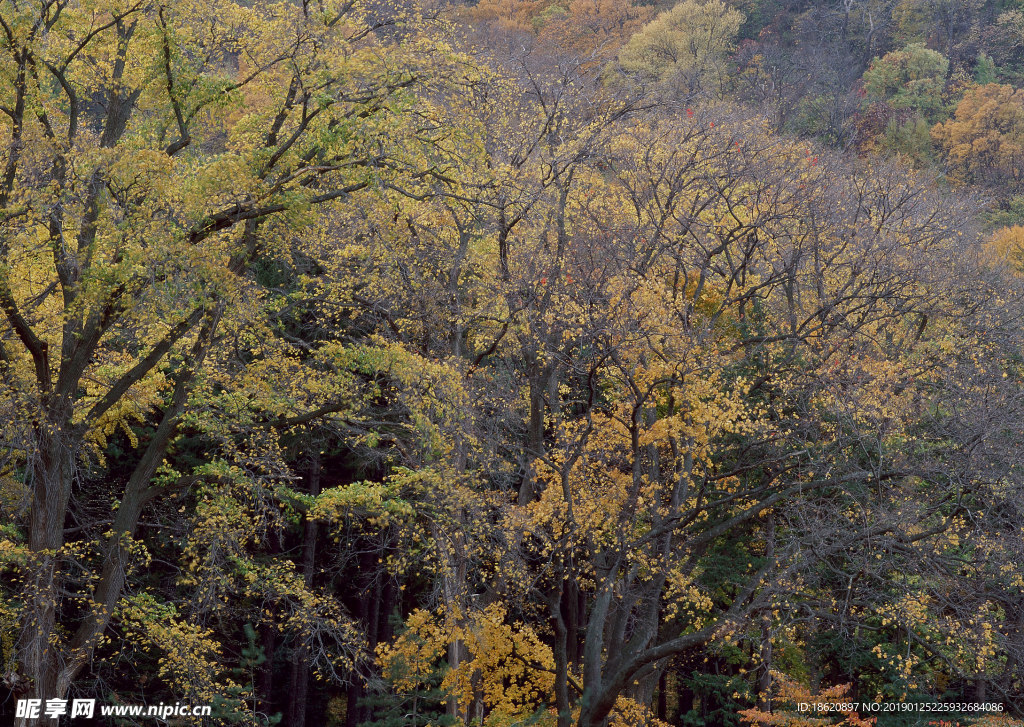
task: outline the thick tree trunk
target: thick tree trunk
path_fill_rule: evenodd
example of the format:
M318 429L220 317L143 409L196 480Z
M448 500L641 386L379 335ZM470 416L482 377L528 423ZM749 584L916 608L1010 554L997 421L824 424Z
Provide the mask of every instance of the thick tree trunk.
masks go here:
M296 650L291 659L289 674L289 701L287 713L287 724L293 727L305 727L308 702L309 672L308 665L308 653L304 647Z
M58 690L58 680L61 669L60 644L50 641L56 627L59 586L57 572L57 552L64 544L64 523L74 473L75 455L66 432L71 426L66 417L63 422L51 420L37 427L38 455L32 473L33 495L29 531L29 547L32 555L25 584L25 606L17 645L21 669L28 681L24 699L61 698L65 695ZM28 722L18 721L19 726Z
M569 695L568 677L569 665L569 652L568 643L570 639L570 631L567 625L564 615L566 605L568 586L568 581L562 580L562 587L557 594L553 596L550 606L555 636L553 652L555 664L555 693L557 716L557 727L570 727L572 707ZM575 603L569 603L568 611L574 611Z

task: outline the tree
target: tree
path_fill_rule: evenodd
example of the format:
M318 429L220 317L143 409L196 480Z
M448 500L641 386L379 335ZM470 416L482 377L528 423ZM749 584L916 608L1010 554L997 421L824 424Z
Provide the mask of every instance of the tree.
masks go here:
M892 10L892 15L904 42L927 42L938 49L956 65L969 65L977 53L979 17L986 4L981 0L900 0Z
M860 148L900 153L920 162L928 159L932 150L930 125L946 117L943 94L949 64L944 56L919 44L913 44L901 50L890 52L880 59L876 58L862 77L864 100L858 126Z
M601 725L649 705L667 661L694 652L749 642L756 623L763 654L770 654L779 601L812 582L807 602L833 598L842 575L852 567L848 554L898 547L935 547L957 510L945 506L975 485L934 467L927 449L906 451L899 443L916 425L915 398L944 377L931 363L920 367L934 343L922 338L922 324L959 315L944 306L967 292L945 293L935 274L960 256L956 232L966 209L939 200L924 181L887 165L872 171L826 166L808 151L750 133L753 125L694 115L677 123L647 118L628 131L603 118L592 126L562 116L573 99L568 83L535 88L539 128L560 128L537 143L484 132L495 122L485 104L459 118L488 119L475 134L516 172L453 216L450 243L436 217L429 237L414 221L440 200L458 193L435 188L436 198L413 216L417 254L369 258L388 263L374 273L401 282L404 296L416 294L410 283L435 279L452 286L450 262L410 266L404 260L474 261L449 300L448 325L471 321L478 334L422 339L450 358L452 340L471 342L457 351L471 362L465 386L486 404L486 414L463 415L477 432L446 468L452 493L475 471L491 497L453 495L457 513L435 530L444 596L439 613L416 616L428 652L400 640L389 653L422 659L416 673L432 675L442 653L468 681L453 698L463 720L525 719L539 708L533 697L501 705L485 697L492 673L541 685L553 673L547 716L561 724ZM492 604L528 618L540 608L553 629L549 650L515 644L518 626L494 618ZM870 598L881 610L907 595L891 584L894 560L872 571ZM481 638L493 628L503 634L502 663L474 672L486 652ZM497 309L481 316L479 280L502 292ZM421 327L417 317L394 320L394 336L438 327ZM374 238L398 244L401 226ZM481 520L500 525L476 532L470 523ZM487 382L499 381L512 395L498 395ZM503 452L489 437L518 445ZM483 421L498 422L487 438Z
M564 12L543 25L540 35L543 42L563 50L570 50L582 58L592 58L605 62L613 59L621 47L650 20L653 13L653 7L615 2L608 0L572 0Z
M893 51L874 61L862 78L867 102L885 101L896 109L911 109L932 123L942 111L942 96L949 64L944 56L919 44L912 44L899 51Z
M1020 186L1024 167L1024 92L1007 85L989 84L968 91L958 105L952 118L933 127L931 136L944 154L950 177L961 183L977 182L999 187L1004 194L1012 194Z
M671 9L660 14L629 40L619 53L619 63L624 72L635 76L643 82L667 81L679 86L687 93L693 94L702 89L706 91L724 82L726 69L726 56L733 48L734 42L744 18L743 14L719 0L685 0Z
M771 120L776 133L782 133L788 130L801 100L815 88L814 74L808 71L818 66L821 59L810 54L796 58L777 42L764 42L746 41L741 44L735 56L739 70L736 79L737 92L742 101L761 107Z
M873 718L863 719L858 714L857 705L853 704L848 696L852 685L847 684L825 690L820 694L814 694L801 685L790 680L784 674L775 673L773 683L778 692L771 700L788 706L791 710L787 712L778 709L774 712L768 712L757 709L746 710L741 713L743 720L753 725L787 725L793 727L800 727L824 724L839 724L851 727L868 727L876 723ZM819 715L814 712L807 714L802 713L808 704L850 705Z
M748 3L766 34L729 59L741 16L723 4L684 2L626 40L645 11L600 3L490 2L455 14L490 13L467 40L458 28L389 3L386 18L372 4L218 4L213 15L178 0L170 4L1 6L0 170L0 309L0 513L0 649L12 664L3 680L22 696L56 697L87 691L220 702L219 722L450 724L608 727L675 722L799 721L778 698L1001 700L1011 708L1023 680L1021 466L1021 279L1014 267L1021 230L1007 229L980 246L972 220L981 203L893 160L852 158L768 131L774 125L848 144L854 83L892 28L887 0L818 7ZM935 53L914 47L883 56L867 75L880 105L915 116L940 81ZM666 93L698 97L735 62L744 68L736 83L773 113L769 120L725 103L658 104ZM594 73L615 47L620 67Z
M996 82L997 69L993 60L990 56L984 53L980 53L977 59L974 71L974 81L980 85L984 85Z
M999 66L1002 73L1010 72L1019 74L1022 55L1024 51L1024 13L1019 9L1011 9L1003 12L998 16L994 25L986 29L987 51L991 55L993 62ZM996 82L995 78L986 82Z
M64 697L92 656L119 607L128 574L140 551L136 533L143 510L177 488L242 479L209 468L177 474L165 461L187 416L198 409L225 336L240 336L260 315L253 264L272 249L283 249L308 210L349 198L380 175L379 130L400 93L417 82L409 63L417 42L383 60L377 47L392 18L353 14L352 4L275 6L226 3L200 7L190 2L81 5L6 2L0 5L0 71L3 75L3 173L0 182L0 306L5 314L0 343L5 412L4 442L28 491L27 542L16 549L21 584L17 646L21 692L44 699ZM123 431L127 446L105 496L113 521L92 523L79 490L103 472L110 444ZM302 397L280 399L274 411L279 429L348 406ZM285 363L280 348L247 371L252 379ZM224 522L220 537L250 539ZM209 524L225 515L208 500Z
M469 15L473 20L496 24L501 30L533 33L543 25L545 19L558 14L559 9L564 13L564 8L553 0L482 0L469 11Z

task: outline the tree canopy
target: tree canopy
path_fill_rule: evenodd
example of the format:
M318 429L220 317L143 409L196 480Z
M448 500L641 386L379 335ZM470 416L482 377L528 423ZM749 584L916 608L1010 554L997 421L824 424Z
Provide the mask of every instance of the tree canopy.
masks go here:
M1008 83L977 83L967 70L1008 81L1013 59L981 61L989 26L973 4L849 2L839 6L686 0L669 8L598 1L439 3L56 0L0 0L0 572L0 651L7 712L19 727L35 723L14 704L88 697L105 704L208 703L213 713L185 724L547 727L905 723L906 712L871 714L869 704L982 704L980 725L1020 725L1024 651L1022 252L1017 143L1021 91ZM833 715L801 713L800 703L840 704Z

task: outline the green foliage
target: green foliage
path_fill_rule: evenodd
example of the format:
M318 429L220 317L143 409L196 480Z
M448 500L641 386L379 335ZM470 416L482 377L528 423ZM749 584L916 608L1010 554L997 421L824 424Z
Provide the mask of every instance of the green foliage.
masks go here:
M901 124L896 118L888 124L883 137L879 142L879 148L902 155L918 164L926 163L934 159L934 149L930 133L931 125L922 118L913 118Z
M979 54L974 70L974 81L981 85L997 82L997 70L993 59L983 52Z
M255 724L266 727L280 723L282 719L281 712L270 715L261 714L257 712L256 703L256 677L257 669L267 661L266 653L257 640L257 635L251 623L245 623L243 629L246 641L241 650L238 666L233 668L232 672L244 682L248 681L248 692L238 692L253 700L252 714L255 719ZM239 716L239 722L243 721L243 717Z
M862 81L868 101L885 101L895 108L913 110L930 123L935 123L944 113L942 93L945 86L949 62L943 55L920 44L912 44L900 50L891 52L880 58L876 58L863 74Z
M753 700L748 680L738 675L717 674L694 671L683 682L686 688L692 691L700 702L700 709L687 712L682 715L682 724L686 727L739 727L742 723L738 714L741 709L749 707Z
M411 683L415 686L400 690L385 689L383 684L363 699L363 703L371 712L374 718L363 723L361 727L427 727L432 724L441 727L452 727L459 722L457 717L449 713L447 706L451 694L441 686L448 669L447 662L440 662L427 673L418 673ZM413 666L404 663L400 657L391 664L395 671L393 679L400 681L407 680ZM392 614L400 637L406 630L397 614Z
M983 215L984 222L988 228L993 230L1006 227L1024 225L1024 196L1015 196L1000 202L995 205Z
M719 83L723 80L726 69L726 55L733 49L736 36L744 19L743 14L719 0L684 0L671 9L660 14L632 37L619 52L619 63L624 71L650 81L670 81L683 84L692 90Z

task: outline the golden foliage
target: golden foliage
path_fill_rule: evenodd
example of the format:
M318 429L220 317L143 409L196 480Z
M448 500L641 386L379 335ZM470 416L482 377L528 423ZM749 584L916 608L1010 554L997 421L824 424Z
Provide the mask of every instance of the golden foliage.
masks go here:
M954 178L961 182L985 182L1017 185L1024 177L1024 90L1015 89L1010 85L987 84L968 91L957 106L953 118L934 126L931 133L935 142L944 152Z

